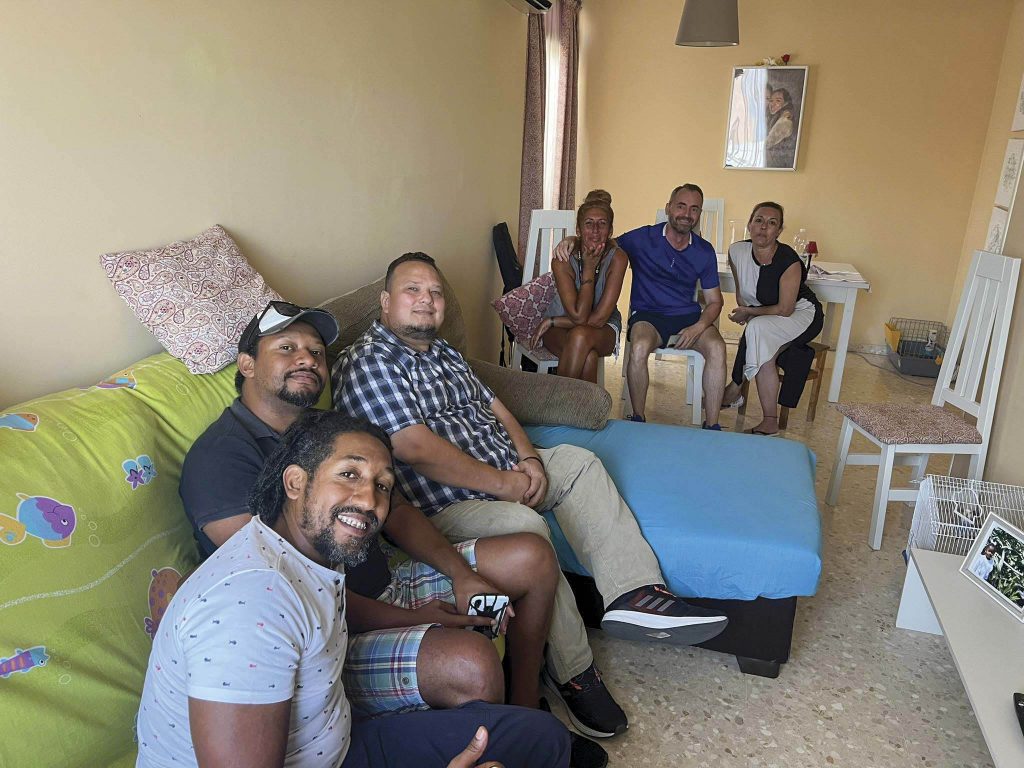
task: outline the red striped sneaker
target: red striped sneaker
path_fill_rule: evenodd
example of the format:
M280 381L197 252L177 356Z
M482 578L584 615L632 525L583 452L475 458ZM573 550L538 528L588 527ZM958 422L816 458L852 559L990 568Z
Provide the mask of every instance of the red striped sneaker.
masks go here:
M716 636L724 630L728 623L728 618L719 611L690 605L660 585L649 585L624 594L610 604L601 621L602 629L615 636L627 639L655 641L681 645L691 645L703 642Z

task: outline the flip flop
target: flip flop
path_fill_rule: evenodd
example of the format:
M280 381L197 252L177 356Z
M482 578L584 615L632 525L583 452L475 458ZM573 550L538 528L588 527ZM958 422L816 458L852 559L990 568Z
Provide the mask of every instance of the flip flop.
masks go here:
M720 409L729 409L742 407L745 403L745 398L743 395L739 395L736 400L729 404L722 404Z
M751 428L753 429L748 430L744 430L746 434L750 434L764 436L778 436L779 431L769 433L758 430Z

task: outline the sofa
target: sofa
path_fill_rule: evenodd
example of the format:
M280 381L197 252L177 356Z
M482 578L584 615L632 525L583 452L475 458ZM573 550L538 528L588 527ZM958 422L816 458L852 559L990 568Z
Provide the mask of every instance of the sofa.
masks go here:
M135 761L134 723L153 633L181 577L198 563L197 550L177 492L182 460L190 445L234 397L234 364L215 374L192 375L180 361L163 352L139 361L94 385L47 395L0 411L0 717L5 726L0 744L0 766L129 766ZM820 536L813 484L813 456L800 444L707 433L686 428L607 421L612 402L606 391L588 383L514 371L472 360L474 368L528 428L537 443L571 442L591 448L605 460L658 554L672 589L724 607L732 619L728 631L706 645L743 657L747 670L771 674L787 658L797 595L813 594L820 569ZM739 524L744 515L731 506L744 496L742 485L719 489L712 470L733 462L738 452L754 463L787 454L800 472L767 488L745 491L782 499L783 517L799 520L788 527L771 511L762 525ZM325 303L345 329L332 354L349 343L375 318L382 279ZM591 623L599 619L600 597L556 529L559 556L574 582L582 611ZM443 335L465 352L465 328L457 302L450 298ZM742 576L757 561L771 570L800 570L799 577L772 584ZM712 557L674 557L686 539ZM695 482L684 494L674 480L687 477Z

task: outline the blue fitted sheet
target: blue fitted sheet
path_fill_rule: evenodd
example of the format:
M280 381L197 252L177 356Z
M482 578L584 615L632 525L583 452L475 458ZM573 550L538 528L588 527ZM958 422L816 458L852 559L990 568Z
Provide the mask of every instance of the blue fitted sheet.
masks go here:
M815 456L805 445L789 440L731 433L718 433L683 427L610 420L604 430L593 431L561 426L530 426L526 430L536 446L545 447L566 443L588 448L600 457L636 517L645 536L656 553L670 589L681 596L750 600L758 597L781 598L815 594L821 570L821 543L820 520L814 485ZM589 576L572 552L551 513L546 515L563 569Z

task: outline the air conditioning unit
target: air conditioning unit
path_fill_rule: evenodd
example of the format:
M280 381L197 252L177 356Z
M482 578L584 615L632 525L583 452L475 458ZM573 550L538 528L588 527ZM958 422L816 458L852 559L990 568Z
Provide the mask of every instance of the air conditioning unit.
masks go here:
M547 12L551 7L552 3L551 0L507 0L508 3L518 10L524 13L542 14Z

